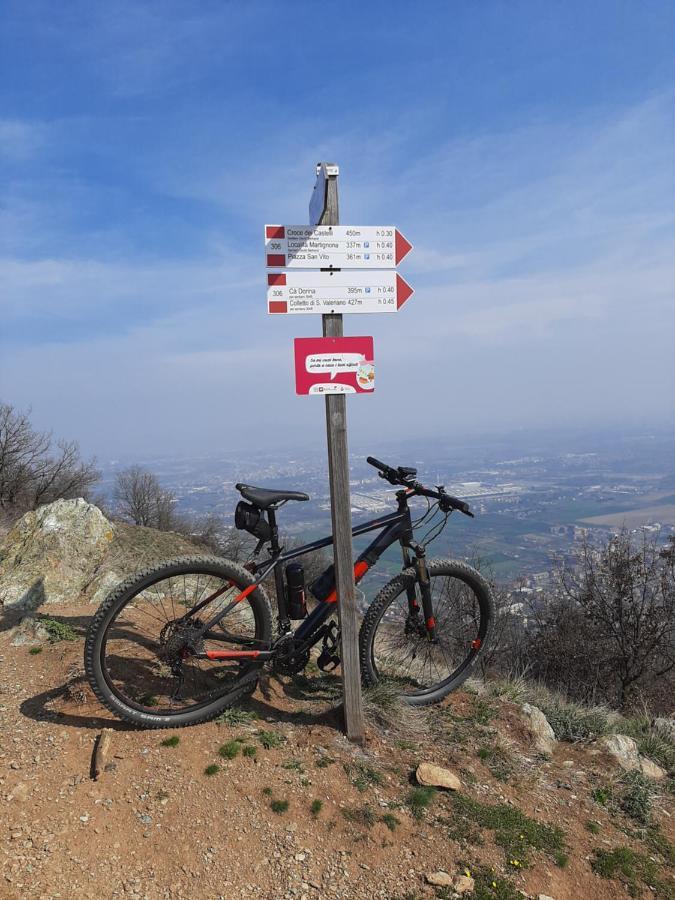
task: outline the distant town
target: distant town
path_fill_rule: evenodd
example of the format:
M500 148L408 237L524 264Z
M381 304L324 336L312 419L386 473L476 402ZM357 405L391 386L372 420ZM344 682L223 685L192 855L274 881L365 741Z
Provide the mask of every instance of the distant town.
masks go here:
M623 527L640 534L653 533L663 540L675 532L675 432L649 432L637 433L566 434L541 436L524 433L506 438L489 438L461 443L453 440L351 449L351 497L354 522L364 521L395 507L394 491L364 460L370 453L392 464L417 466L419 480L430 485L444 484L448 492L468 501L477 516L473 520L455 513L428 553L433 556L461 556L477 561L503 583L533 592L547 587L557 562L571 556L582 539L599 544ZM262 486L295 488L311 494L310 503L288 503L278 515L284 534L298 542L309 541L330 532L330 508L325 449L318 447L310 451L225 453L196 459L147 458L134 461L153 471L176 495L180 510L197 515L217 514L230 524L239 495L234 486L239 481ZM369 598L400 566L396 548L391 548L378 569L362 585ZM105 491L111 492L115 473L131 461L113 460L103 464ZM354 542L360 550L370 538L363 537ZM425 502L418 501L420 515L426 510Z

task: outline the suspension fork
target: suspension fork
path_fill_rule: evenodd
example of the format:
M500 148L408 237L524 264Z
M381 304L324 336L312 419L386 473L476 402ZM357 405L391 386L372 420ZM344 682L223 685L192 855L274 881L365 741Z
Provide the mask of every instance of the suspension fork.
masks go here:
M409 616L413 622L417 619L420 608L417 597L416 588L416 581L406 587L406 592L408 603L408 612ZM401 545L403 561L403 570L411 568L413 564L411 558L408 546L402 543Z
M416 582L419 583L422 602L422 606L427 634L430 642L436 643L436 623L434 615L431 593L430 580L426 560L426 556L424 548L418 545L414 547L415 553L415 558Z

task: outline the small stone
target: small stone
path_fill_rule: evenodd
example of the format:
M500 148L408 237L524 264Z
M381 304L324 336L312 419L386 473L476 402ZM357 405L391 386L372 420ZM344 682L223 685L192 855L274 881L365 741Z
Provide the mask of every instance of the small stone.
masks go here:
M471 877L466 875L462 875L456 877L452 883L452 888L456 893L461 894L471 893L474 891L475 883L474 879Z
M562 766L566 768L573 768L574 764L575 763L571 760L567 760L563 761Z
M549 896L550 895L539 894L537 898L537 900L553 900L555 899Z
M306 854L301 852L296 854L294 858L296 862L304 862L306 858Z
M443 871L438 871L426 875L426 880L428 884L440 887L453 887L453 879L451 875Z
M420 785L446 788L450 790L457 791L461 789L461 782L459 778L449 770L429 763L421 763L416 770L416 779Z
M18 782L15 786L10 795L8 799L12 799L21 802L25 802L28 798L28 786L22 782Z

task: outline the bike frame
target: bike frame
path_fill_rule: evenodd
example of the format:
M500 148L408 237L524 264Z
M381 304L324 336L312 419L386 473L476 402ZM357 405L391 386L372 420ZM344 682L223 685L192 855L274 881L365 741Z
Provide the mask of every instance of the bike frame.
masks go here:
M325 622L335 610L338 598L336 588L323 600L319 600L316 607L293 632L288 615L282 567L285 563L319 549L331 546L334 541L333 534L285 552L279 544L276 517L277 505L266 510L271 531L270 558L254 565L251 570L256 579L199 629L201 635L213 641L251 644L225 631L216 632L212 630L233 609L258 587L273 571L278 612L279 632L281 636L291 634L296 642L294 652L303 653L324 637L329 629ZM401 544L404 569L413 564L408 549L414 550L414 561L421 583L426 625L430 638L434 638L435 622L423 588L428 585L423 548L413 543L413 528L407 500L416 491L409 489L396 492L398 511L352 527L352 535L356 537L378 529L382 529L354 563L354 579L357 584L386 550L397 541ZM211 650L189 654L195 658L239 662L247 660L262 662L273 658L277 652L274 647L267 649ZM188 616L193 616L232 586L232 581L190 610ZM409 612L414 616L419 612L414 585L408 591Z

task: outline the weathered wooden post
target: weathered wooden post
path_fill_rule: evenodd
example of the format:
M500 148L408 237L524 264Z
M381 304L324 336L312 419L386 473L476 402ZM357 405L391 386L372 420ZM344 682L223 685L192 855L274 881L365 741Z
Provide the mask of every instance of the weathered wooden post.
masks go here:
M358 641L358 625L353 567L351 510L346 411L346 396L342 394L327 394L325 400L332 525L334 540L334 560L338 601L338 612L341 636L341 663L345 728L349 740L361 744L365 741ZM319 163L317 167L317 178L310 204L310 225L339 225L338 183L339 169L335 164ZM324 337L340 337L344 334L342 314L323 314L322 319Z

